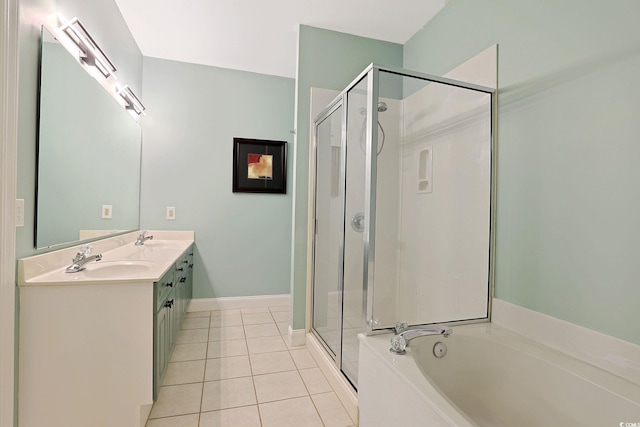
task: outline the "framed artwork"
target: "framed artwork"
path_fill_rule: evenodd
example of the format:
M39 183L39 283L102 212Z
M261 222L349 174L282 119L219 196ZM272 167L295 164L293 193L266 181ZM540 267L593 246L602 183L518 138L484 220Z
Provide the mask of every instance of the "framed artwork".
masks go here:
M234 138L233 161L233 192L266 193L275 193L286 194L286 184L287 146L285 141L279 141L239 138Z

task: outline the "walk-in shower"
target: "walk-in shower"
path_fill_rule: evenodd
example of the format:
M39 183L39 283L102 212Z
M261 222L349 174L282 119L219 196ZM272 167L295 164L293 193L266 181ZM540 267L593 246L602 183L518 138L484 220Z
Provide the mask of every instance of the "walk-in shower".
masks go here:
M313 202L312 306L311 329L348 380L357 388L358 378L358 333L370 334L392 328L401 320L413 325L485 320L489 317L493 134L493 90L464 82L378 66L372 64L341 93L314 121L315 187Z

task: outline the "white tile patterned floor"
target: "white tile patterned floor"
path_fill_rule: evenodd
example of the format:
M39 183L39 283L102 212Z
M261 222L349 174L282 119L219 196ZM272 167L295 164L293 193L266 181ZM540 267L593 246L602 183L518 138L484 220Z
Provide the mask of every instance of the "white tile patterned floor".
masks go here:
M285 337L290 313L288 306L278 306L188 313L178 337L158 398L152 409L147 427L352 427L353 423L322 372L305 346L289 347Z

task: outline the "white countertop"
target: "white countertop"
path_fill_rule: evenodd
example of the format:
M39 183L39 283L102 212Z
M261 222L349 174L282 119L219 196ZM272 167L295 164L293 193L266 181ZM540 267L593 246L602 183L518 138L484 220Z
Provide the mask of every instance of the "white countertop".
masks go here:
M49 286L129 283L158 281L184 253L194 241L194 231L150 231L146 234L154 236L153 240L146 241L144 245L138 246L134 244L140 231L133 232L89 243L93 248L92 255L102 254L102 260L89 262L84 270L74 273L66 273L65 268L69 266L78 250L78 246L20 259L18 265L18 285L22 287L27 286Z

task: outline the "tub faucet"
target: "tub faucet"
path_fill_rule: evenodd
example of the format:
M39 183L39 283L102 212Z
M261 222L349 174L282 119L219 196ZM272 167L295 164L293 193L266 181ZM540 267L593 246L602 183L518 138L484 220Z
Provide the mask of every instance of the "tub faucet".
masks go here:
M391 346L390 350L392 353L401 355L406 353L406 348L413 339L423 336L440 335L447 337L454 331L450 328L428 328L406 329L406 323L402 322L396 325L396 334L391 339Z
M147 231L142 231L140 235L138 236L136 241L135 244L137 246L144 245L144 242L148 240L152 240L153 238L153 236L151 235L147 235Z
M86 264L92 261L100 261L102 258L102 254L98 254L90 256L92 250L92 246L88 245L82 245L79 249L72 261L72 264L66 268L65 273L73 273L81 271L86 269Z

